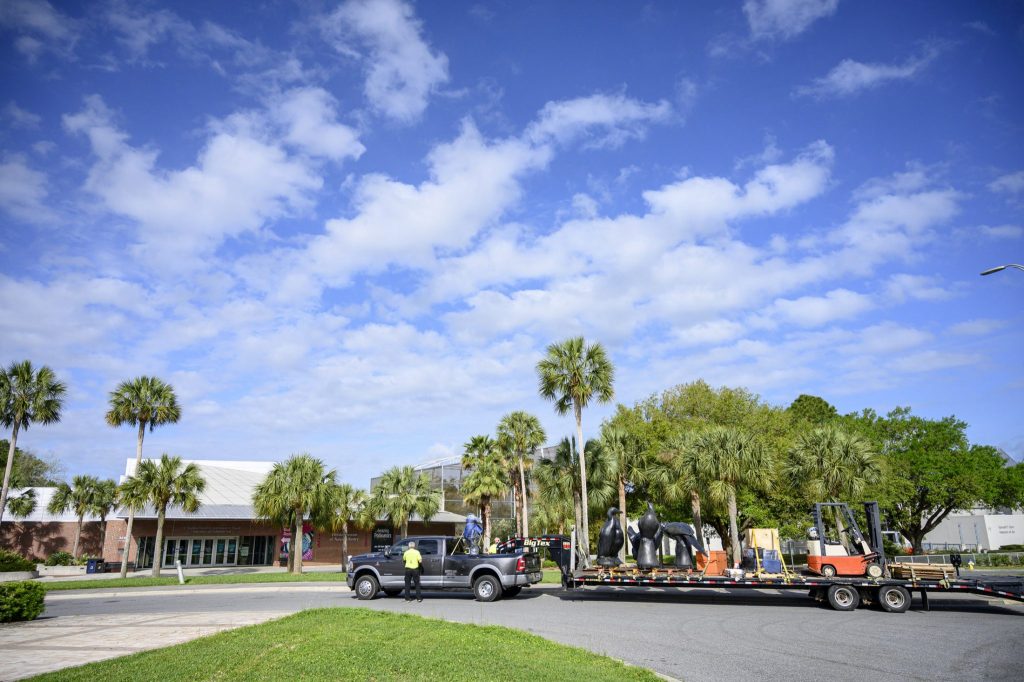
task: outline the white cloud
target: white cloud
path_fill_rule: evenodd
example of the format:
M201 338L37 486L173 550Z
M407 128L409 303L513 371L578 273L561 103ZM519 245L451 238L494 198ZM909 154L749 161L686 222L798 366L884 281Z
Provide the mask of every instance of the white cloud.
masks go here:
M34 62L43 52L49 50L62 55L69 55L77 38L77 28L75 20L61 13L45 0L6 0L0 3L0 26L5 26L19 33L14 45L30 62Z
M921 373L975 364L982 358L976 354L956 353L933 350L927 350L907 355L897 359L889 364L892 369L900 372L913 373Z
M0 164L0 208L21 221L34 223L51 221L54 212L44 204L48 194L48 179L44 173L31 169L24 158L18 154L5 158Z
M884 322L863 328L857 334L856 340L852 343L842 346L841 350L844 354L855 355L888 355L920 346L930 341L934 338L932 334L922 330L892 322Z
M285 140L310 154L338 161L348 157L358 159L365 150L355 129L337 122L336 103L332 96L321 88L308 87L293 89L277 97L272 104L273 114L286 129Z
M1017 172L1001 176L989 184L988 187L993 192L1017 195L1024 191L1024 171L1017 171Z
M4 114L10 121L12 127L22 129L30 130L38 128L42 121L41 117L20 107L12 100L4 109Z
M1004 224L995 226L982 225L977 227L977 231L983 236L993 239L1018 239L1024 236L1024 227L1017 225Z
M586 147L618 147L630 139L642 139L649 124L667 121L672 114L671 104L663 100L656 103L646 103L620 95L595 94L590 96L567 100L548 102L541 110L536 121L526 130L526 138L538 145L552 140L563 144L579 137L587 137Z
M300 162L289 158L282 149L253 135L259 123L241 114L218 124L199 154L195 165L174 172L157 168L158 152L129 146L126 135L112 123L112 114L99 96L90 96L83 111L63 117L67 131L88 135L97 161L90 170L85 188L102 198L109 210L137 221L140 227L139 239L141 250L165 265L187 265L188 256L212 251L226 238L259 229L268 221L309 207L309 194L321 188L321 179Z
M844 59L825 76L817 79L809 85L796 89L797 94L823 99L833 97L850 97L863 91L895 81L911 79L928 66L939 54L938 48L930 48L921 55L909 59L901 64L862 63L851 59Z
M338 50L348 54L354 54L349 42L353 40L367 49L365 94L373 107L391 118L408 124L418 118L427 107L429 96L449 79L447 55L436 51L423 39L420 22L415 18L413 6L401 0L350 0L338 8L324 24L323 29Z
M1007 326L1007 321L987 318L980 318L969 320L952 325L949 329L949 333L962 336L981 336L986 335L1003 328Z
M816 21L834 14L838 8L839 0L746 0L743 5L743 10L746 16L752 36L756 39L768 39L789 40L804 32Z
M806 296L791 300L777 299L768 311L770 316L805 327L820 326L834 321L852 318L875 307L869 296L844 289L835 289L822 296Z
M671 333L672 338L677 342L685 346L708 345L720 344L734 340L744 332L744 326L738 322L720 319L701 323L678 329L674 329Z
M899 303L909 299L913 300L936 301L948 299L952 296L951 292L939 285L934 277L906 274L891 275L885 286L884 292L887 298L894 302Z

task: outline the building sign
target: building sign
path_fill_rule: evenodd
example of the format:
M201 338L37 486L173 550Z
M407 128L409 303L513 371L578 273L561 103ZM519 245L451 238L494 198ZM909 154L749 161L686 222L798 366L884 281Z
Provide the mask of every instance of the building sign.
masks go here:
M341 542L346 535L342 533L333 533L330 538L332 541ZM347 538L349 542L357 542L359 537L357 533L353 533L351 532L347 534Z
M308 523L304 523L301 541L303 561L308 561L313 559L313 545L314 531L312 525ZM281 540L281 551L280 556L285 559L289 556L291 549L291 528L285 528L282 533Z
M376 526L373 531L371 543L371 551L376 552L386 551L393 545L393 529L387 526Z

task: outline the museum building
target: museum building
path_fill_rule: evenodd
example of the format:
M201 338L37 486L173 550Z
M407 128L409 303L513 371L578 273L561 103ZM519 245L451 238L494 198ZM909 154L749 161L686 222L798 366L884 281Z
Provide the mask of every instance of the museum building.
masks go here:
M173 567L176 559L185 567L246 566L271 565L286 558L291 546L291 531L258 519L252 507L252 492L274 465L272 461L183 460L196 464L206 482L199 509L193 514L178 508L168 508L164 525L164 567ZM46 510L55 488L35 488L37 497L36 510L26 518L11 518L9 513L0 526L0 545L26 556L43 559L57 551L72 551L78 518L73 513L51 514ZM87 515L83 522L79 556L100 556L108 563L120 563L126 547L129 553L129 562L139 569L151 567L154 559L157 518L153 509L144 509L136 514L130 541L126 542L127 512L120 509L108 518L105 539L101 544L102 533L100 519ZM340 565L342 561L342 537L340 533L306 524L302 541L304 562L314 565ZM356 554L393 544L395 531L386 520L379 520L372 529L349 527L348 552ZM427 524L415 516L409 522L409 534L454 534L466 518L443 507ZM134 457L126 462L125 477L134 474L135 462Z

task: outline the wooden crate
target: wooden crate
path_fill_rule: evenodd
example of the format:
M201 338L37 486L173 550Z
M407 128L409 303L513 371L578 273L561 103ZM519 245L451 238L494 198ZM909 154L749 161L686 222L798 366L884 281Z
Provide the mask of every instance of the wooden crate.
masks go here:
M955 568L950 564L930 564L908 563L892 563L890 566L890 572L894 578L917 580L944 580L956 577Z

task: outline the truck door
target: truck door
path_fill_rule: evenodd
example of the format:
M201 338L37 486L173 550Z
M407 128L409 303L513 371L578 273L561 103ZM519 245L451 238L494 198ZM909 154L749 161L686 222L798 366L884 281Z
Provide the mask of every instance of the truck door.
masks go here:
M421 583L424 588L432 586L437 587L442 587L442 575L443 555L437 539L425 539L417 541L417 548L421 554L423 562L423 571L421 577Z
M461 538L451 538L447 540L447 555L444 559L443 570L443 586L447 588L470 587L469 570L472 557L467 552L467 542Z

